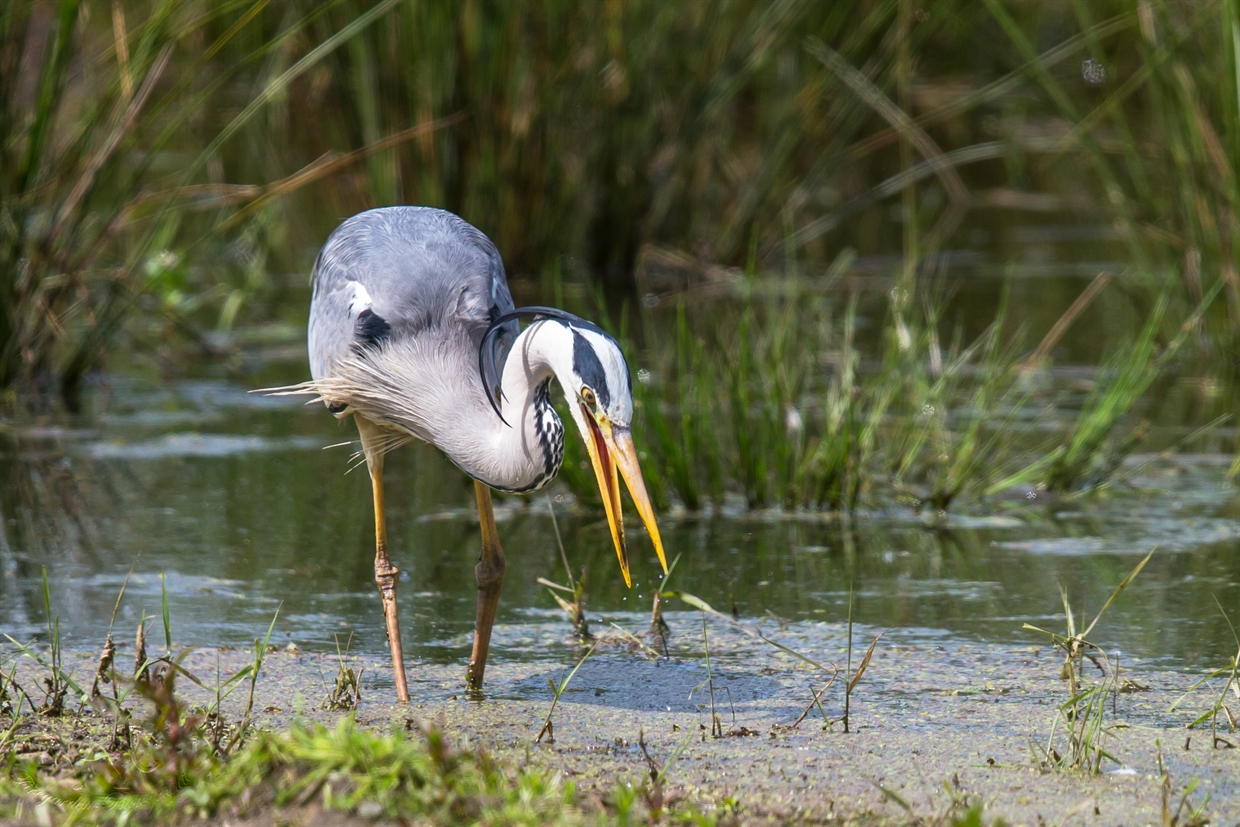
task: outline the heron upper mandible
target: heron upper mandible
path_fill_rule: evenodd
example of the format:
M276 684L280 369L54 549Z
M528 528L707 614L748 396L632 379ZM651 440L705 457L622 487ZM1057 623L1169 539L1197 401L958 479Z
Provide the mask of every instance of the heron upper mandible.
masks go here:
M565 430L550 401L550 381L557 378L591 458L626 585L631 585L617 474L622 474L666 573L665 555L630 433L633 406L629 370L617 342L595 325L563 311L542 307L515 309L498 250L484 234L451 212L425 207L392 207L366 211L343 222L329 238L314 264L308 338L312 380L297 390L316 394L338 418L354 416L372 483L376 532L375 579L381 593L398 699L408 701L396 603L397 569L390 561L384 513L383 465L386 452L415 438L433 444L474 481L482 535L475 638L466 681L473 690L481 688L505 564L493 516L490 489L524 494L545 486L561 468ZM521 331L517 319L529 316L535 320Z

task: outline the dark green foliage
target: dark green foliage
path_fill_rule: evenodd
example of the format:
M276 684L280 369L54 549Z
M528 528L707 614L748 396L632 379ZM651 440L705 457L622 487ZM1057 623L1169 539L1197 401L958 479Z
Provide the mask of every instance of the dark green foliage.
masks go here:
M579 801L573 785L552 773L531 768L518 769L494 760L481 750L457 750L434 728L377 735L357 727L351 716L343 716L334 729L312 724L295 724L283 734L261 733L227 759L168 739L166 733L149 748L128 750L122 757L82 768L79 779L59 779L32 772L11 780L0 779L0 812L29 812L36 804L59 820L70 816L75 824L162 823L173 817L246 816L273 810L295 812L314 802L326 809L418 818L422 823L440 825L488 823L541 825L628 824L629 819L610 815L596 803ZM714 819L688 807L669 815L673 823L714 824ZM641 790L619 785L614 808L628 810L627 796ZM198 737L197 722L190 719L185 741Z
M178 51L178 39L188 33L176 1L144 4L140 18L126 20L120 6L115 7L115 40L88 20L106 7L63 0L57 4L7 4L0 16L0 107L0 339L0 389L21 386L60 391L71 408L76 405L78 384L113 338L139 295L158 287L173 271L166 263L176 256L150 254L171 243L181 221L166 196L149 191L158 180L164 188L174 183L158 165L178 127L200 110L206 96L189 87L190 81L168 82L175 55L184 77L193 78L200 67ZM22 82L28 72L9 71L19 66L34 66L38 80L32 87Z
M316 120L351 146L414 122L463 111L466 123L388 155L366 182L377 199L439 204L460 213L492 236L516 272L536 272L560 257L571 256L597 277L629 284L643 243L671 243L731 262L744 258L751 228L760 231L765 246L779 246L783 229L766 218L784 209L796 189L829 179L833 162L865 125L866 116L844 100L828 71L800 49L805 35L816 35L859 63L868 59L894 18L895 2L831 5L783 0L769 4L629 3L503 3L466 1L404 5L383 28L370 31L331 61L338 77L354 79L348 90L330 87ZM344 3L327 15L336 25L358 13L364 4Z
M1236 253L1240 239L1240 186L1235 165L1240 155L1240 77L1237 73L1240 42L1240 11L1233 2L1073 3L1067 24L1079 30L1085 57L1104 72L1094 86L1067 72L1058 72L1037 58L1038 49L1030 39L1034 20L1048 11L1032 5L1022 8L987 0L986 7L1008 52L1009 65L1027 83L1037 107L1045 106L1072 126L1043 164L1065 173L1075 168L1103 197L1106 209L1120 233L1139 280L1174 280L1174 306L1186 313L1198 304L1217 280L1223 280L1225 300L1206 319L1226 348L1240 329L1240 280L1237 276Z
M586 799L557 773L495 761L482 749L454 749L437 728L408 720L404 729L381 735L358 728L351 714L341 717L334 729L298 721L281 733L256 732L250 727L257 683L276 623L274 616L263 638L254 640L254 661L212 687L182 666L188 650L144 662L130 681L118 674L113 660L100 661L114 694L88 697L62 669L58 628L44 579L44 606L48 614L49 656L16 640L14 658L25 657L36 663L50 694L57 691L56 704L45 703L37 713L63 720L66 739L76 745L63 765L48 768L5 748L27 724L22 709L37 709L15 680L16 664L0 676L0 717L9 719L0 734L0 818L22 823L34 813L39 821L92 824L158 824L181 818L233 817L299 811L315 803L324 809L417 818L427 824L448 825L484 823L541 825L630 824L641 800L674 823L715 824L715 818L684 802L674 811L645 783L615 785L613 800ZM228 722L221 704L249 678L249 694L242 721ZM176 691L182 678L214 693L213 702L191 707ZM89 701L101 715L115 719L111 743L100 741L98 718L83 707ZM557 700L580 666L580 662L554 690ZM71 688L79 705L72 712L64 703ZM165 594L164 619L166 640L172 639ZM30 738L44 744L48 733L32 732ZM140 725L129 726L136 712Z

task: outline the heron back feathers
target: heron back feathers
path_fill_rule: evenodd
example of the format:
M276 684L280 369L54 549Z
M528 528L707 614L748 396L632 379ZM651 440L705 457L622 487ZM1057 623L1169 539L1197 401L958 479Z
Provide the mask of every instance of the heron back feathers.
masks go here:
M513 308L499 252L486 236L463 220L447 211L423 207L391 207L367 211L344 221L329 238L316 260L312 275L313 294L309 331L311 372L316 380L329 376L333 365L358 348L372 347L388 339L412 338L448 327L467 329L475 344L493 320ZM510 345L517 332L514 324L504 331L504 342Z

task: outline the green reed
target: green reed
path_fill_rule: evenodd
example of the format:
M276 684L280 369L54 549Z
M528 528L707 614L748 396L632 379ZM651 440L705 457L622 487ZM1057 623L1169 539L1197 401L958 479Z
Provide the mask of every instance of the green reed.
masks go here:
M1028 399L1017 378L1017 353L1005 339L1003 328L1007 299L1001 300L994 321L975 341L964 345L957 330L947 347L940 342L941 312L932 302L925 303L921 318L902 320L904 345L898 331L891 333L883 373L899 403L894 406L892 420L883 441L889 446L884 461L889 482L896 495L938 516L966 491L980 492L994 467L1002 467L1013 441L1012 419Z
M221 148L239 135L251 138L261 112L285 97L291 84L395 6L394 0L380 3L329 33L290 67L275 57L312 28L322 10L283 14L279 21L262 18L263 5L164 0L112 6L63 0L53 4L8 4L0 15L0 357L0 389L57 391L71 409L77 406L81 379L96 366L146 296L147 317L206 342L189 318L204 305L218 307L218 325L230 327L242 306L266 281L262 255L250 255L236 284L218 263L205 280L193 273L184 258L188 251L218 261L221 244L233 239L256 248L266 225L261 212L273 198L290 193L331 171L324 163L262 187L217 181ZM202 133L209 112L233 112L229 86L244 77L256 91L222 127ZM255 38L252 29L277 22L279 31Z
M477 3L286 3L149 0L114 7L64 0L54 5L10 4L0 19L0 119L5 153L0 193L6 242L0 252L0 387L59 387L68 399L131 320L154 321L214 352L202 324L231 328L254 297L273 294L270 269L307 267L300 257L343 214L384 203L428 203L454 209L493 236L514 274L537 272L556 261L610 283L630 283L644 244L671 242L728 262L745 258L752 238L762 259L779 253L787 234L783 222L808 223L819 212L803 196L833 187L835 171L846 161L855 170L884 160L855 144L866 137L868 110L827 68L804 54L801 41L810 34L852 63L883 62L898 4L890 0L855 8L781 0L768 6L730 5L714 12L644 0L627 4L510 3L481 10ZM298 189L331 176L330 208L293 221ZM20 82L15 67L35 65L37 83ZM923 27L914 46L942 29Z
M638 427L651 486L665 496L672 493L689 511L721 503L726 493L742 495L747 507L856 509L864 496L908 496L941 512L965 489L980 491L991 465L1007 454L1002 420L1020 407L1023 397L1016 385L1015 357L997 322L973 344L939 346L937 310L909 322L887 312L883 340L891 343L880 363L865 368L856 339L858 299L851 295L841 311L828 297L794 290L788 296L760 297L750 288L733 307L719 301L710 308L715 333L695 333L683 304L676 308L675 336L660 340L657 323L646 323L656 338L647 342L648 377L636 385Z
M1212 279L1222 277L1224 300L1211 309L1198 330L1205 350L1226 349L1240 333L1240 281L1237 277L1235 251L1240 240L1240 186L1235 165L1240 151L1240 13L1234 3L1144 1L1136 3L1072 3L1070 21L1080 32L1082 52L1104 71L1090 80L1052 69L1039 59L1028 36L1028 9L1017 10L993 0L986 0L987 11L1014 48L1012 55L1025 63L1018 69L1034 95L1032 106L1048 106L1071 127L1038 164L1040 173L1056 175L1071 174L1111 217L1140 279L1173 283L1173 306L1185 311L1200 304Z

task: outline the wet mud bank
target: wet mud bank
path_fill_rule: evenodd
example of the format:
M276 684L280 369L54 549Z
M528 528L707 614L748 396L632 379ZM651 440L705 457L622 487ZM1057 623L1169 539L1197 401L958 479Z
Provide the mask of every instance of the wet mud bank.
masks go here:
M793 727L824 682L814 671L762 656L715 658L715 710L722 720L723 737L712 737L710 702L703 664L606 657L583 665L555 709L554 743L533 744L551 701L545 678L559 679L563 671L504 665L489 674L491 698L473 703L457 693L459 668L424 669L409 710L388 704L383 692L372 692L358 717L377 726L415 716L514 758L561 769L583 787L604 790L627 775L636 780L649 772L646 751L660 767L673 760L669 786L705 805L735 800L743 817L820 821L861 819L897 823L936 817L956 804L983 802L987 819L998 817L1015 824L1141 824L1162 822L1163 789L1158 760L1172 783L1173 809L1189 782L1198 781L1193 797L1217 825L1240 823L1240 749L1210 749L1210 731L1183 728L1211 702L1203 693L1172 714L1167 711L1193 681L1186 675L1167 672L1133 675L1136 691L1121 692L1105 725L1123 727L1109 732L1104 748L1123 763L1104 762L1100 775L1039 769L1040 745L1045 745L1067 687L1057 677L1062 656L1050 649L1018 649L954 642L948 646L896 645L879 650L851 700L849 733L842 731L842 691L829 690L821 698L830 726L816 707ZM542 683L544 698L503 695Z
M331 726L346 714L373 731L438 727L451 743L483 749L504 761L554 770L572 780L581 792L604 800L619 785L639 785L660 770L669 801L691 801L707 813L726 807L744 823L906 823L943 819L980 801L987 823L1118 825L1164 823L1164 803L1174 813L1191 785L1178 824L1195 811L1217 825L1240 824L1240 748L1240 740L1220 715L1216 748L1208 724L1189 731L1185 726L1211 706L1223 682L1182 697L1200 675L1125 664L1127 678L1106 698L1099 746L1117 760L1102 760L1100 774L1041 767L1048 748L1065 753L1065 720L1056 716L1069 691L1059 676L1064 656L1051 647L1015 647L975 642L884 637L851 697L847 733L843 723L843 676L823 693L829 674L746 637L711 634L711 671L687 646L659 659L608 641L573 676L554 709L551 732L539 740L554 693L575 662L510 662L498 657L488 669L485 698L468 697L463 686L464 664L409 663L411 704L396 705L385 659L347 655L342 662L361 676L361 700L352 711L329 710L324 703L342 661L336 656L281 650L267 656L257 688L257 727L279 731L301 718ZM796 624L783 630L781 640L825 665L838 657L842 630L827 624ZM252 657L239 650L197 650L181 663L198 676L235 672ZM185 680L176 687L189 703L208 703L211 694ZM245 693L237 693L225 703L225 713L240 717ZM853 668L873 634L858 630ZM83 655L77 673L94 671Z

